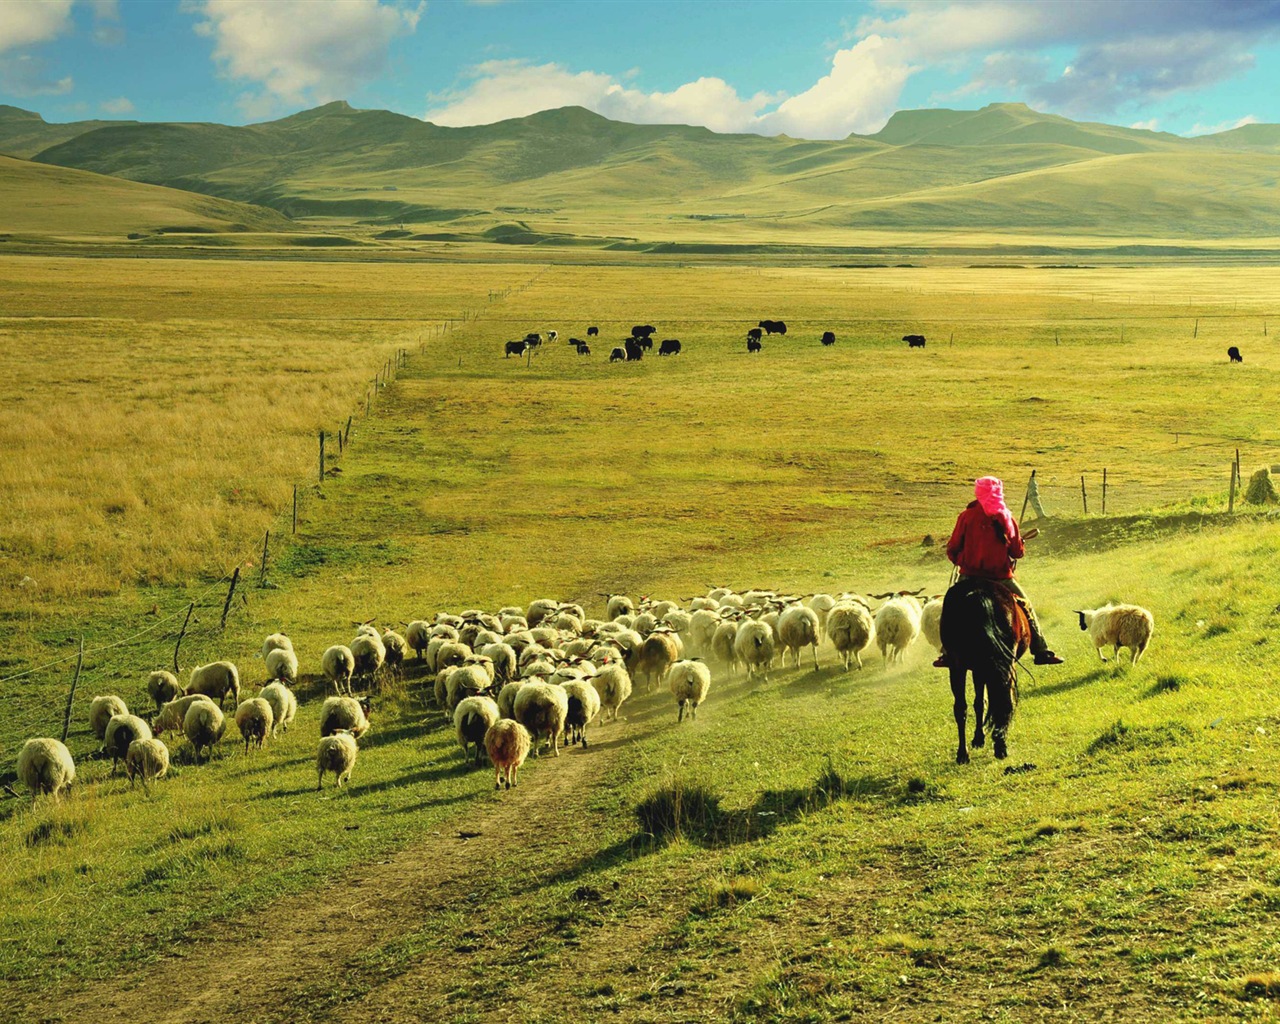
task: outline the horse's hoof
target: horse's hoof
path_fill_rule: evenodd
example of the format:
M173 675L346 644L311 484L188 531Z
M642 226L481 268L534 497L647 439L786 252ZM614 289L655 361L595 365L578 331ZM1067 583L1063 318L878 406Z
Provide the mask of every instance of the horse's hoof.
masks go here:
M997 740L994 746L994 756L999 760L1004 760L1007 756L1007 750L1005 744Z
M975 734L971 742L971 746L977 748L983 747L985 743L985 736L982 734Z
M968 753L963 751L959 751L956 756L956 764L961 765L968 764L970 760Z

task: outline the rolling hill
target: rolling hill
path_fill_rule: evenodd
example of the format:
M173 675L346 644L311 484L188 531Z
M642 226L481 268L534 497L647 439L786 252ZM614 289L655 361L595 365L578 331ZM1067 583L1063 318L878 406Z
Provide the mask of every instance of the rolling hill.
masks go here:
M74 169L52 166L0 156L0 232L67 238L89 238L170 231L177 232L274 231L288 227L288 221L275 211L226 200Z
M1041 114L1022 104L993 104L976 111L922 110L897 112L877 134L827 141L725 134L686 125L627 125L573 106L483 126L447 128L388 111L359 111L341 101L255 125L108 123L51 126L30 112L0 107L0 151L29 150L43 137L51 144L30 155L37 161L274 208L288 217L335 222L367 235L395 225L400 238L621 247L722 245L895 246L936 242L939 231L970 245L1112 246L1133 243L1268 248L1280 234L1280 126L1254 125L1196 139Z

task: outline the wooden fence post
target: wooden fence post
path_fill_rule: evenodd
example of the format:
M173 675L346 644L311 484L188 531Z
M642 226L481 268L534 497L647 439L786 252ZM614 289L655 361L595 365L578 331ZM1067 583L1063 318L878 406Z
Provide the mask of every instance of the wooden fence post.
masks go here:
M1236 486L1236 478L1237 476L1236 463L1232 461L1230 469L1230 475L1231 477L1229 491L1229 501L1228 512L1232 513L1234 509L1234 502Z
M297 486L296 483L293 487L292 520L292 534L296 535L297 527Z
M65 743L68 733L74 695L82 669L84 653L84 640L82 635L79 644L79 652L75 671L65 707L63 727L61 737L61 741Z
M349 443L349 436L352 423L352 416L349 416L345 426L344 435L345 443Z
M1036 471L1033 469L1030 476L1020 515L1018 520L1019 524L1023 521L1030 497L1032 483L1034 482Z
M1107 484L1107 470L1104 466L1102 478L1102 513L1105 517L1106 512Z
M1198 337L1198 318L1196 318L1194 323L1193 334L1193 339Z
M1081 477L1081 489L1083 509L1085 515L1088 515L1087 500L1087 495L1084 474Z
M260 567L259 587L262 588L266 586L266 570L268 554L268 545L271 531L267 530L264 536L264 541Z
M220 629L225 630L225 626L227 617L234 593L238 582L240 571L239 565L234 571L230 586L225 600L221 618Z
M325 473L325 433L322 428L319 432L319 482L323 485Z

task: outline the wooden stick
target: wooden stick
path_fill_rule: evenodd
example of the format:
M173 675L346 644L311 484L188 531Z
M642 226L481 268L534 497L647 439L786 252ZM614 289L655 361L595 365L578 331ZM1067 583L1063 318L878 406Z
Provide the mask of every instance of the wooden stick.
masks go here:
M79 645L79 652L74 676L68 696L64 713L64 718L61 741L65 743L68 733L74 695L83 664L84 652L84 640L82 635Z
M260 565L260 571L259 588L266 587L266 570L268 554L268 545L271 531L267 530L264 536L264 541L262 555Z
M1102 480L1102 514L1106 515L1107 480L1107 470L1104 466Z
M323 485L325 473L325 433L323 429L319 431L319 482Z
M234 572L224 605L221 618L220 629L225 629L226 620L234 593L238 582L240 571L239 565L234 569Z
M1083 474L1081 477L1081 487L1082 499L1084 514L1088 515L1087 500L1087 494L1085 484L1085 478Z
M296 535L297 527L297 486L296 483L293 487L292 521L292 534Z
M1234 504L1237 474L1236 469L1236 462L1231 463L1231 477L1229 493L1229 503L1228 512L1231 513L1234 511Z
M189 605L185 620L178 636L173 653L173 670L176 675L179 671L179 661L178 659L180 646L184 637L196 603L192 602Z
M1030 476L1021 511L1018 521L1020 526L1025 516L1025 513L1029 503L1031 483L1034 481L1036 471L1033 469Z

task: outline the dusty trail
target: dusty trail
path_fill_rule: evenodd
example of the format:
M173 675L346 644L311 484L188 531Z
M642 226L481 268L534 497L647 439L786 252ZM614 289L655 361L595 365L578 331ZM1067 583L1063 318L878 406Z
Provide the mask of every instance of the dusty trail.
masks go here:
M349 974L357 997L367 986L352 969L359 957L399 937L428 929L441 915L458 911L461 897L492 887L488 877L493 863L516 848L529 866L565 867L565 849L575 821L580 826L586 782L622 752L633 728L624 720L596 731L597 746L562 750L559 759L544 754L537 772L524 771L522 786L453 820L450 829L403 849L385 861L356 867L340 882L279 901L253 917L213 923L189 935L178 954L131 976L70 990L53 1004L27 1005L26 1020L191 1024L228 1020L261 1022L334 1019L319 994L341 992ZM427 986L441 994L456 981L436 972ZM492 771L477 771L477 788L491 786Z

